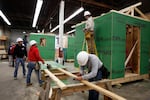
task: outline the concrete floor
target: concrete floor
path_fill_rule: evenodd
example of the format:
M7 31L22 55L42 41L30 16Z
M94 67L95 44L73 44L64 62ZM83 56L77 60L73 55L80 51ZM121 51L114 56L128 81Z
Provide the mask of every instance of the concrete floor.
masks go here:
M23 78L22 72L22 68L20 67L18 71L18 80L14 80L13 77L14 68L8 66L8 62L6 61L0 61L0 90L1 88L0 95L0 100L11 100L37 100L38 96L37 97L36 92L41 90L41 87L39 87L36 77L34 73L32 73L32 80L33 86L27 88L26 85L25 78ZM125 84L123 84L121 88L116 88L114 85L113 90L113 91L119 95L123 96L124 97L128 100L150 100L150 80L144 80L142 81L138 81ZM62 98L62 100L71 100L69 99L76 100L87 100L88 96L88 92L83 93L79 92L80 93L73 93L73 95L67 96ZM76 70L73 66L73 64L71 63L66 63L65 66L67 66L67 69L72 70ZM99 100L103 100L102 97L103 99L102 95Z

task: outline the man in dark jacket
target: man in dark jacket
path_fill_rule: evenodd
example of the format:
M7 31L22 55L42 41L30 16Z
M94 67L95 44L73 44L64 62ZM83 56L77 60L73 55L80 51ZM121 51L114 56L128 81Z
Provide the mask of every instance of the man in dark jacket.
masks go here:
M13 55L15 59L15 64L16 62L15 66L14 77L15 81L17 78L17 76L19 65L20 62L23 69L23 76L24 78L26 74L25 65L25 58L27 57L27 53L26 48L23 44L23 39L21 38L17 38L17 41L15 41L19 44L16 44L16 46L14 50L14 55Z

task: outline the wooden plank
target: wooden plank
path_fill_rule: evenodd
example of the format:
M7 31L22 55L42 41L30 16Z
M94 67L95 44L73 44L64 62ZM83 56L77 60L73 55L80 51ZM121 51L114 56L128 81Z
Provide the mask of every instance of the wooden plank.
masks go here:
M126 12L132 8L134 8L138 6L142 5L142 2L137 3L135 4L125 8L119 11L120 12L124 13L125 12Z
M6 36L0 36L0 40L6 41L8 37Z
M0 50L0 55L7 55L7 54L6 50Z
M139 9L135 7L135 11L139 13L141 16L142 17L149 20L149 18L142 13Z
M1 50L5 49L5 45L0 45L0 50Z
M56 77L60 79L60 80L69 78L69 76L63 73L62 74L59 70L59 73L53 73ZM76 75L77 73L78 75L79 71L71 71L71 73ZM49 77L48 74L47 75L45 72L44 77Z
M128 63L132 55L134 50L135 50L136 44L137 46L138 41L137 40L130 52L129 55L126 60L124 65L125 67Z
M61 100L62 89L61 91L61 89L57 89L56 93L55 98L54 100Z
M82 83L78 83L74 84L71 84L67 85L67 88L63 90L62 91L62 95L67 95L65 94L77 92L84 91L92 89L92 87L90 87ZM95 84L104 88L106 88L106 83L110 83L111 86L111 81L109 80L100 80L102 81L90 82L94 84ZM58 88L58 86L54 86L56 87L53 87L54 92L56 88L57 90Z
M55 82L56 82L56 83L61 89L65 89L66 87L66 85L60 80L52 73L47 69L44 69L45 73L47 73L51 79Z
M81 80L81 82L90 87L91 87L95 90L113 99L118 100L126 100L126 99L118 95L103 88L96 85L85 80ZM57 69L64 73L74 78L77 78L77 76L71 73L60 68Z
M136 74L138 75L133 74L133 76L130 75L130 76L122 78L112 79L112 83L110 84L115 85L121 83L125 83L138 80L144 79L148 79L149 77L149 75L148 74L140 75Z

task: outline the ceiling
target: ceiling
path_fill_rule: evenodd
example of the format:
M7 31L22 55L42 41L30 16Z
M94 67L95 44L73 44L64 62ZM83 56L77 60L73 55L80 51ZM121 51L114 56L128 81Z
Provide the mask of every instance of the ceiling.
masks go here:
M40 30L44 29L46 33L50 31L50 23L51 25L51 29L55 27L58 23L59 17L58 19L59 13L59 5L61 0L43 0L43 5L38 19L37 26L36 28L32 28L32 24L36 2L38 0L0 0L0 8L7 17L8 18L12 25L8 27L10 27L12 29L34 30L38 29ZM112 9L119 10L141 1L142 3L143 4L139 7L138 7L141 11L145 13L149 13L150 11L150 0L65 0L65 18L66 18L79 8L82 6L83 6L85 10L89 10L92 14L93 17L100 15L101 13L105 13ZM81 22L81 21L85 20L83 16L83 12L65 24L65 32L71 30L71 26ZM0 24L5 24L1 17L0 19Z

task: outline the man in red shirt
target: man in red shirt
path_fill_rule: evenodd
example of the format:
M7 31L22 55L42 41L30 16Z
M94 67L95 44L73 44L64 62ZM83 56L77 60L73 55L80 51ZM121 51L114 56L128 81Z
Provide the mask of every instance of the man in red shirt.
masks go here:
M38 62L39 61L41 61L44 65L44 61L40 56L39 51L36 44L38 43L34 40L31 40L29 44L30 44L31 47L30 48L28 54L28 72L26 82L28 87L29 86L33 84L30 82L31 75L34 68L37 75L39 84L41 85L43 81L41 80L40 75L40 68L38 68L37 70L36 65Z

